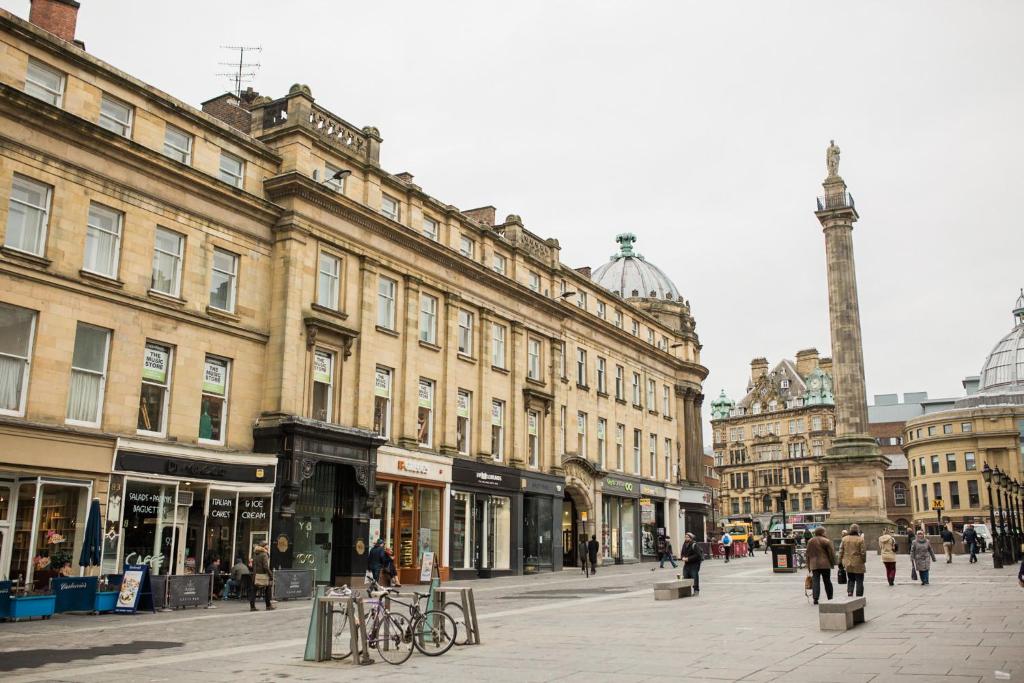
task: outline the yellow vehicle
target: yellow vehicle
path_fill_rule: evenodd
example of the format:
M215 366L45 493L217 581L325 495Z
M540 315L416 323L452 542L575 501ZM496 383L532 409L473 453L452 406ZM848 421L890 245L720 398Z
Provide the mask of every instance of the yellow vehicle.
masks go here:
M746 522L738 521L736 522L728 522L724 527L724 532L728 532L734 542L739 541L749 543L753 530L753 524Z

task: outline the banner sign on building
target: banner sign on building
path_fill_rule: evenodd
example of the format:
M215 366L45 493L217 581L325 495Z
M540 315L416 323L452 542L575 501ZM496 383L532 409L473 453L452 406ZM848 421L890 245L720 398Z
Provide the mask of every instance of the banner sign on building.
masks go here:
M226 392L227 369L226 363L208 358L205 363L204 375L204 379L202 387L203 392L224 396Z
M150 380L161 384L165 384L167 380L167 373L168 369L169 355L166 349L147 344L144 352L143 379Z
M530 412L528 415L528 434L531 436L538 436L538 414L534 412Z
M433 390L433 386L428 382L421 381L419 384L418 401L418 407L432 409Z
M492 402L492 426L502 426L503 422L503 408L502 404L497 402Z
M331 384L333 375L332 369L333 361L333 357L328 353L317 351L314 355L314 367L313 369L314 381L323 384Z
M388 372L377 368L375 376L375 395L382 397L390 397L390 376Z
M459 393L457 396L457 403L456 407L457 411L457 416L460 417L469 418L469 394Z

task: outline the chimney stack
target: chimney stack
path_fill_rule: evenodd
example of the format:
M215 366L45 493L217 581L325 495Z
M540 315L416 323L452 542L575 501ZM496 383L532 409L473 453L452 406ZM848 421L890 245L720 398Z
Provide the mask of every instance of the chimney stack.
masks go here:
M767 359L762 357L751 360L751 378L754 383L759 379L767 374L769 365Z
M31 0L29 22L67 42L75 42L77 16L80 5L76 0Z
M477 208L466 210L462 212L466 216L486 226L490 227L496 225L496 208L492 206L485 206Z
M796 368L801 377L806 377L819 365L819 352L814 348L799 350L796 355Z

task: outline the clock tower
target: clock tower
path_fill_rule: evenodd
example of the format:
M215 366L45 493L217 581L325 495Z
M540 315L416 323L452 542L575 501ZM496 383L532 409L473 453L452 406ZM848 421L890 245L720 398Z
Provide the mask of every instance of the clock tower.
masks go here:
M853 224L859 218L854 201L838 171L840 150L832 141L826 152L828 175L823 184L824 195L818 198L816 215L823 229L825 242L833 364L836 423L836 436L822 464L827 468L830 514L827 525L830 538L838 538L841 531L856 522L860 527L870 548L877 548L877 537L892 523L886 517L885 488L885 472L891 462L880 451L874 438L868 435L868 425L862 342L852 236Z

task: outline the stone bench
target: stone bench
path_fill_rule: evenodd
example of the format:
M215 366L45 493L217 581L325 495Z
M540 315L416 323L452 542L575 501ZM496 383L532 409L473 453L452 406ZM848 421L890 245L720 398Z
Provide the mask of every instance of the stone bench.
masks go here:
M654 596L656 601L661 600L672 600L685 597L689 597L693 595L693 579L682 579L670 581L654 583Z
M864 612L867 600L863 597L858 597L840 601L820 602L819 607L819 622L820 630L827 631L845 631L851 629L857 624L864 623L865 619Z

